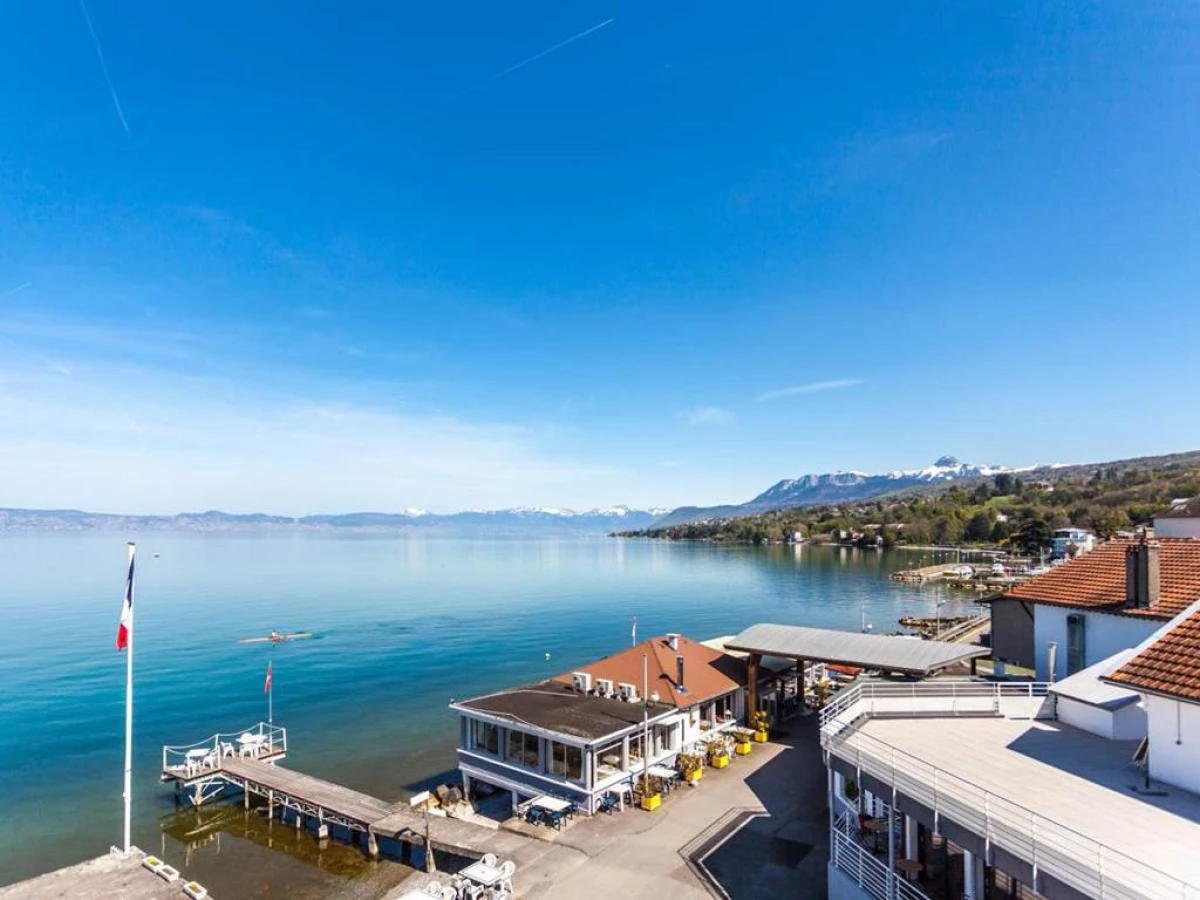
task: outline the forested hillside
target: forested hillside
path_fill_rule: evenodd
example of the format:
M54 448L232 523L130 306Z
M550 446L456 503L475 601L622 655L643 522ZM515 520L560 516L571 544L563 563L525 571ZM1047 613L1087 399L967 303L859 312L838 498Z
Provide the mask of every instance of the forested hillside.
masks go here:
M1103 537L1150 522L1155 514L1169 508L1171 500L1200 494L1200 468L1189 467L1177 469L1123 470L1100 468L1087 477L1076 474L1053 481L1028 482L1010 474L999 474L968 489L955 485L933 495L928 494L834 506L779 510L759 515L624 532L619 535L680 540L707 540L751 543L780 542L790 539L797 531L814 540L832 540L847 532L863 543L893 545L1000 545L1033 551L1048 544L1054 529L1072 526L1088 529Z

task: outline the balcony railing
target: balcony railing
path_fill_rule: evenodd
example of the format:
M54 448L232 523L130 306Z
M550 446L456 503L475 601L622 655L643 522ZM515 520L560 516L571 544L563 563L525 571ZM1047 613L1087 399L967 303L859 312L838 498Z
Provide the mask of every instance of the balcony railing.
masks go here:
M837 868L858 885L861 890L876 900L931 900L928 896L861 846L854 836L850 813L844 811L833 826L831 846L831 859Z
M949 681L902 684L863 682L845 691L821 712L822 745L831 752L904 795L1032 865L1036 890L1039 872L1099 900L1200 900L1200 886L1189 884L986 789L851 727L868 718L890 716L1005 715L1017 718L1043 718L1051 716L1053 698L1047 695L1048 685L1031 683L1011 684Z

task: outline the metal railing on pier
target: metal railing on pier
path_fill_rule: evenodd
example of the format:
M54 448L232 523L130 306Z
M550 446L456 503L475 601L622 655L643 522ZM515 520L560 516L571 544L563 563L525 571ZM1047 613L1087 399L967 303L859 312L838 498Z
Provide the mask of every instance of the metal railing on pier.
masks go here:
M165 777L190 777L219 767L220 761L227 757L246 757L259 758L277 756L287 752L287 733L285 727L260 722L242 731L214 734L203 740L188 745L164 746L162 753L162 770Z

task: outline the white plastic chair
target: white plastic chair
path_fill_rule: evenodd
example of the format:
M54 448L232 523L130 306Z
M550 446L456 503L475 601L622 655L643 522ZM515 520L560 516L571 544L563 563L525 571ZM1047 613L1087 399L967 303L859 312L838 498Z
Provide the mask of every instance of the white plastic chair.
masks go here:
M430 896L440 898L442 895L441 885L436 882L432 881L425 884L424 892Z
M492 867L496 867L497 863L497 857L491 853L485 853L481 860L482 864Z
M458 891L449 885L442 886L440 896L442 900L458 900Z
M515 863L511 860L506 860L498 866L503 878L511 878L514 873L515 873L516 869Z

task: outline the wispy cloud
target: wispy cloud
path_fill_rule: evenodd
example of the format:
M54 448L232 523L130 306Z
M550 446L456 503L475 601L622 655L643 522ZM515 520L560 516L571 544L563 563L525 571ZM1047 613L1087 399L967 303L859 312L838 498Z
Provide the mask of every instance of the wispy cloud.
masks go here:
M760 394L755 398L757 402L761 402L801 395L811 394L854 387L865 383L863 379L838 379L814 382L771 390Z
M0 467L7 475L6 502L20 506L156 512L215 508L295 514L420 506L446 512L476 506L491 508L578 498L593 505L628 482L628 472L548 452L543 432L520 424L471 420L440 413L417 413L383 406L310 398L307 393L258 390L240 385L228 390L210 381L84 365L76 379L64 379L44 369L16 368L0 364Z
M131 131L125 116L118 96L109 72L102 48L86 5L85 0L80 0L80 7L87 25L114 107L121 124L128 135Z
M32 286L32 282L25 282L5 292L3 296L7 297L15 295L27 289Z
M723 408L712 406L700 406L681 412L682 417L691 425L728 425L733 423L736 419L735 413Z

